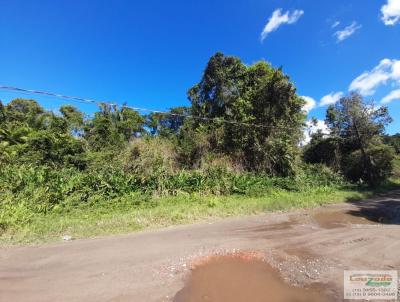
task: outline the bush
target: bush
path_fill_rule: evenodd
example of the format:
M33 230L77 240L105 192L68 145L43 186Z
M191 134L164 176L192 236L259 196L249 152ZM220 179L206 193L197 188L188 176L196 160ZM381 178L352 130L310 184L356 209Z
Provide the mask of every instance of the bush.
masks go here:
M393 169L394 151L392 147L384 145L379 145L377 146L371 146L366 151L367 161L366 163L360 150L353 152L344 159L344 163L342 164L344 173L348 179L355 182L359 181L364 182L371 186L376 186L388 178L391 174Z
M176 153L174 147L171 142L160 137L154 138L138 138L131 141L122 155L122 163L123 169L126 173L135 177L140 184L145 190L149 189L161 192L168 190L165 186L167 185L167 179L177 171Z
M273 189L293 191L299 191L320 186L336 186L343 183L342 178L323 165L307 165L300 171L296 177L270 177L264 174L256 174L244 172L239 173L230 169L225 162L219 162L199 170L182 170L174 171L171 166L165 166L156 161L152 166L159 169L145 171L143 175L135 174L142 170L124 171L118 167L107 166L102 168L98 167L83 171L73 168L56 169L46 166L12 165L4 165L0 171L0 200L9 200L11 204L23 203L31 210L38 213L45 213L54 209L67 208L88 204L99 201L117 200L135 192L142 192L161 195L175 195L179 192L224 195L236 193L241 194L259 195L267 193ZM149 163L150 159L140 157L133 161L135 168L144 168L145 163Z
M315 187L325 187L327 186L336 187L344 185L346 183L343 176L334 171L329 167L323 164L304 164L298 173L297 177L297 181L300 187L306 190Z
M160 173L164 173L171 174L177 170L176 154L173 146L171 142L162 138L157 137L155 138L137 138L131 141L122 155L122 162L124 171L138 175L139 175L145 178Z
M305 163L314 164L324 164L330 167L336 168L337 170L339 161L339 156L337 150L338 143L336 138L325 138L317 136L313 136L309 145L305 146L303 154L303 159Z
M11 200L3 200L0 204L0 231L12 227L19 227L25 225L29 223L33 217L34 213L30 210L26 203L22 202L15 204L11 204L9 201Z
M211 152L210 136L204 129L200 128L193 130L194 125L190 122L187 122L180 131L177 142L177 147L178 161L182 167L191 169L200 167L202 162L207 156Z
M15 165L7 165L0 168L0 200L8 198L15 203L20 202L25 202L27 206L35 212L45 213L51 210L56 206L69 206L87 202L94 196L98 196L103 200L108 200L133 191L139 191L139 186L135 178L125 174L121 169L113 169L107 166L103 169L99 168L95 170L80 171L74 168L70 168L54 169L53 167L43 166Z

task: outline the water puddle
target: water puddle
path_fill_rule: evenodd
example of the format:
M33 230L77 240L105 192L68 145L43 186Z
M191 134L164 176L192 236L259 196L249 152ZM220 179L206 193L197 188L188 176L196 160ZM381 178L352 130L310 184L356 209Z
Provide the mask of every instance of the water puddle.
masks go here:
M376 224L370 217L356 216L350 212L340 211L336 211L330 210L332 211L322 211L314 213L312 217L317 224L322 228L331 229L341 227L349 226L353 224Z
M224 301L235 302L326 302L334 301L327 298L323 293L325 289L319 285L314 285L309 289L294 287L289 285L282 280L278 272L265 262L256 258L252 259L245 259L227 255L212 258L205 263L199 265L194 268L184 288L178 292L174 298L173 302L220 302Z
M287 230L292 228L295 223L294 221L286 221L278 223L272 224L271 224L264 226L252 228L250 230L254 232L261 232L276 231Z

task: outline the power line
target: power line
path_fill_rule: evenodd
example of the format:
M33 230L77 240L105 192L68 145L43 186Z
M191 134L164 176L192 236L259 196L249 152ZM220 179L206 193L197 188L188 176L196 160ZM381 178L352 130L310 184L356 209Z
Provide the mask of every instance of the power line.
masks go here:
M190 118L207 121L212 121L245 126L249 127L253 127L273 129L290 130L292 129L297 130L297 127L290 128L290 127L267 125L248 123L241 122L229 120L218 118L212 118L197 116L189 114L183 114L175 113L167 111L155 110L146 108L129 106L127 105L118 105L120 104L104 101L98 101L93 99L89 99L81 97L72 96L56 93L45 91L28 89L5 85L0 85L0 89L5 90L22 93L23 94L31 94L48 96L53 97L70 100L74 102L89 104L100 106L104 104L111 106L119 106L122 108L126 108L131 109L137 111L141 111L160 114L181 117L186 118ZM306 130L307 129L312 131L313 125L306 126ZM346 132L350 133L354 130L350 129L347 129ZM323 133L326 135L332 135L332 133Z
M98 101L93 99L89 99L80 97L64 95L62 94L45 91L22 88L12 86L0 85L0 89L5 90L23 93L41 95L55 97L70 100L76 102L88 104L93 104L99 106L105 104L111 106L119 106L123 108L128 108L137 111L142 111L180 117L186 118L190 118L208 121L213 121L226 123L246 126L250 127L254 127L276 129L292 129L289 127L282 127L269 125L265 125L249 123L234 121L218 118L210 118L198 116L187 114L182 114L165 111L148 109L149 108L136 107L125 105L120 106L116 103L113 103L105 101Z

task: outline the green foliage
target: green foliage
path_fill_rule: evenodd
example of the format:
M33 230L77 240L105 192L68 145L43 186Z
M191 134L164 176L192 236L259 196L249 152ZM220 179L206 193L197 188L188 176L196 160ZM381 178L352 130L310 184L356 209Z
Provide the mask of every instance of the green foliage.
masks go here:
M301 136L301 130L304 117L302 110L304 100L296 95L296 90L288 76L284 75L281 69L275 69L263 61L247 66L237 58L218 53L209 60L201 81L190 89L188 93L192 106L192 112L205 120L198 119L190 122L191 127L207 134L210 148L216 152L231 156L249 171L265 172L272 175L288 176L293 174L298 144ZM224 123L223 120L228 120L235 123ZM187 131L190 136L192 131Z
M140 194L133 194L125 199L114 199L108 202L96 203L86 207L77 208L67 212L56 212L48 213L46 217L35 215L27 225L7 228L0 235L0 244L39 243L53 241L59 241L61 236L70 235L74 238L83 238L135 232L139 230L159 228L179 224L184 224L202 221L210 222L219 218L257 214L274 211L290 210L298 208L311 208L324 204L344 202L348 200L359 200L371 196L371 191L358 192L354 190L327 190L319 187L308 191L300 192L281 191L277 189L266 194L260 194L256 196L236 195L224 196L201 196L197 194L181 194L174 196L157 197Z
M7 104L5 108L5 118L6 122L19 123L24 123L28 125L33 128L38 129L42 128L44 125L44 121L46 117L47 113L43 109L35 100L21 99L15 99Z
M317 164L324 164L336 170L338 170L340 166L340 162L339 143L338 139L331 137L325 137L321 134L313 135L309 144L305 146L303 153L303 159L306 163Z
M170 141L159 137L151 139L135 139L131 141L125 150L123 156L123 167L125 171L145 178L158 173L163 173L172 174L177 168L176 156L174 147Z
M302 109L305 101L296 95L296 88L287 75L263 61L247 66L237 58L218 53L210 58L200 82L187 91L192 106L172 108L169 113L155 113L145 116L125 106L102 104L90 119L73 106L62 106L57 114L45 110L34 100L16 99L4 106L0 101L0 228L4 231L29 224L38 217L64 214L92 208L98 211L150 208L157 208L157 197L186 196L188 203L194 195L200 200L207 195L206 209L217 209L222 206L217 196L238 196L265 197L285 195L289 192L331 192L347 184L335 171L340 171L351 180L362 180L371 184L379 183L390 175L393 155L391 147L383 146L380 139L384 126L389 120L386 109L374 109L365 105L359 96L352 95L328 110L327 120L334 137L314 135L310 145L305 148L303 155L305 162L314 164L300 164L299 147L305 115ZM177 209L171 216L171 221L181 221L181 213ZM286 206L278 204L270 207L275 209Z
M84 117L82 113L76 108L72 106L68 105L65 105L60 107L60 111L62 115L67 122L69 129L75 133L75 134L79 134L84 124Z
M32 100L16 99L3 108L3 122L0 129L0 161L5 162L14 163L47 164L62 166L72 165L83 169L85 164L82 158L84 151L84 142L75 138L70 131L68 118L57 116L50 112L46 112L37 102Z
M340 187L343 183L341 178L323 166L306 166L299 172L297 177L271 177L249 173L239 173L230 169L224 164L219 163L197 170L170 170L160 162L156 163L145 156L132 159L137 162L132 166L127 166L125 171L116 166L94 167L88 168L82 171L72 167L57 169L47 166L11 165L7 164L0 168L0 206L2 214L2 222L3 227L14 225L14 221L21 226L29 222L30 215L47 215L54 212L65 213L73 209L97 204L108 203L139 205L148 201L145 197L154 194L161 196L186 194L215 195L222 195L239 194L253 196L260 196L276 190L293 191L299 192L311 189ZM145 179L142 174L145 162L156 166L161 165L160 170L150 171ZM15 210L15 216L5 217ZM132 151L132 147L127 149Z
M371 186L375 186L383 181L391 175L393 155L393 151L391 147L387 147L382 144L381 137L386 125L392 121L389 115L386 107L375 108L373 103L364 101L361 95L353 93L348 96L343 98L333 106L330 106L327 111L326 123L328 124L335 143L335 162L338 157L340 160L340 168L343 174L349 179L353 181L361 181L366 183ZM333 139L320 139L316 145L320 150ZM316 146L311 146L310 151L316 150ZM306 151L306 156L311 154Z
M393 177L396 179L400 179L400 156L396 155L393 161Z
M189 89L188 95L191 102L191 108L183 107L172 108L169 113L155 113L145 116L125 106L119 107L115 105L101 104L100 109L92 118L85 119L82 113L74 107L68 105L60 107L60 116L45 110L34 100L16 99L5 106L1 106L0 158L3 162L61 166L73 166L84 170L87 166L100 165L97 159L104 158L101 154L111 152L117 159L130 141L136 138L135 143L148 135L167 138L173 146L168 152L176 153L176 166L192 169L200 168L208 157L214 154L228 157L236 166L249 172L280 176L294 175L296 168L296 160L304 115L302 111L304 101L296 95L296 90L289 78L279 69L275 69L263 61L247 66L237 58L217 53L209 61L200 83ZM142 150L140 157L145 158L144 153L151 153L157 142L147 150ZM143 169L144 177L148 178L147 171ZM154 164L157 159L150 170L155 171Z
M212 149L210 142L211 136L204 127L194 128L194 121L188 119L181 129L179 133L177 145L177 150L178 160L183 167L191 169L192 168L199 168L201 165L203 159L205 159ZM215 132L213 136L216 136Z
M130 142L122 156L122 165L125 172L134 176L143 188L150 189L157 192L162 192L166 190L165 187L167 180L177 169L176 153L171 142L160 137L144 139L135 139Z
M396 153L396 154L400 154L400 133L398 133L396 134L391 136L389 135L384 135L383 137L383 141L384 143L393 147Z
M13 204L3 201L0 205L0 231L5 230L11 227L17 228L26 225L31 222L32 218L33 218L34 214L25 203L19 203Z
M370 161L370 167L368 167L370 175L369 178L370 184L377 185L384 181L390 177L393 169L394 151L390 146L382 145L377 146L372 146L366 150L366 154ZM343 166L345 175L351 180L354 181L364 180L364 171L366 170L365 163L361 150L358 150L353 152L349 155L346 158Z
M5 122L6 118L5 108L2 102L1 101L0 99L0 125L1 125Z
M94 118L86 122L84 128L84 136L91 150L96 151L107 149L121 148L130 139L139 136L144 132L143 125L144 127L144 118L137 112L127 107L123 107L120 109L116 106L111 106L106 104L102 104L99 112L96 112Z
M183 125L185 121L185 116L190 115L190 108L186 107L176 107L170 109L169 113L152 113L146 116L146 124L150 130L150 134L154 136L157 135L164 137L170 137L178 133L180 129Z

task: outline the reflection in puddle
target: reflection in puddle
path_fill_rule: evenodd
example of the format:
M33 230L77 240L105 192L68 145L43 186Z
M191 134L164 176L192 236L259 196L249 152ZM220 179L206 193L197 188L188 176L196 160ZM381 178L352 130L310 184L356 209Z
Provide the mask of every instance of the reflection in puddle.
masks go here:
M322 294L323 288L320 286L313 286L313 289L308 289L293 287L284 282L273 268L263 261L256 259L243 259L236 257L226 256L214 257L206 263L196 267L192 272L184 288L175 295L174 302L221 302L225 301L234 302L316 302L332 301Z

